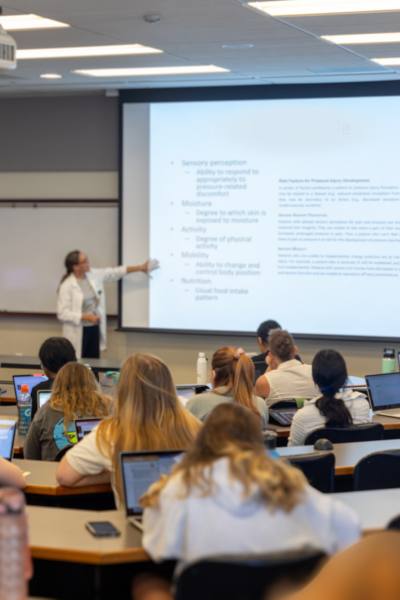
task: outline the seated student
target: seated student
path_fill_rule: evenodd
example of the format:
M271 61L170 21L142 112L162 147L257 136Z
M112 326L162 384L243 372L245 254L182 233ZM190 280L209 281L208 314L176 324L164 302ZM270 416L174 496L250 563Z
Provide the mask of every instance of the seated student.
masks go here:
M176 389L169 369L161 360L154 356L139 353L128 357L121 370L116 401L113 416L105 420L67 453L58 467L57 479L61 485L78 486L110 480L110 471L114 474L113 480L115 497L117 506L121 495L121 484L119 460L120 453L124 451L184 449L189 448L202 424L182 406L176 395Z
M312 363L312 376L321 393L315 398L305 403L303 408L297 411L292 422L289 436L288 445L303 445L308 434L317 429L324 427L344 427L356 424L368 423L371 419L369 403L365 395L359 392L350 390L340 391L346 383L348 377L346 365L344 359L340 353L334 350L321 350L315 356Z
M37 410L37 393L42 390L51 390L56 375L63 366L69 362L76 362L77 359L74 348L69 340L63 337L50 337L43 342L39 350L39 358L45 374L48 378L48 381L43 381L31 389L32 407L32 420Z
M74 420L78 418L103 417L109 415L111 402L109 398L103 395L100 391L96 380L92 372L84 365L74 362L70 362L63 366L59 371L55 379L52 389L52 394L48 402L38 410L30 426L24 445L24 455L25 459L57 460L59 453L77 441Z
M267 368L266 359L269 351L268 340L269 333L274 329L281 329L281 327L277 321L273 320L266 320L260 324L258 328L256 333L257 337L257 343L261 353L257 355L251 357L254 364L255 370L255 380L259 377L264 374Z
M222 347L214 353L211 361L212 371L212 381L213 389L194 396L186 403L187 410L203 421L214 407L222 403L235 401L248 408L261 418L261 425L264 429L268 422L268 409L264 401L253 394L254 366L251 360L241 348L229 347Z
M361 533L358 519L351 509L308 485L301 471L281 461L271 459L266 453L258 420L252 411L236 403L218 405L207 418L192 447L173 469L171 474L152 485L140 501L144 507L143 524L143 546L154 561L173 558L180 560L180 565L219 555L243 555L291 551L308 547L333 553L357 540Z
M17 466L8 461L1 457L0 458L0 487L9 486L18 488L22 489L26 486L26 482L22 472Z
M317 389L312 379L311 369L311 365L302 363L295 357L298 350L291 335L285 330L278 330L276 329L271 331L268 338L269 350L267 357L268 371L258 378L255 387L256 393L261 397L265 398L269 407L280 401L295 398L311 398L315 396Z

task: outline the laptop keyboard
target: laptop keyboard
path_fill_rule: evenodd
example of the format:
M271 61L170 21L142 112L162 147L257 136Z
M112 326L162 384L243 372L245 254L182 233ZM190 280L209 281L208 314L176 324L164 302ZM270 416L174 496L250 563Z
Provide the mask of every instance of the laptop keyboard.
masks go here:
M290 426L292 422L294 415L296 411L295 409L280 410L274 409L270 409L269 414L271 419L275 420L276 423L283 426Z

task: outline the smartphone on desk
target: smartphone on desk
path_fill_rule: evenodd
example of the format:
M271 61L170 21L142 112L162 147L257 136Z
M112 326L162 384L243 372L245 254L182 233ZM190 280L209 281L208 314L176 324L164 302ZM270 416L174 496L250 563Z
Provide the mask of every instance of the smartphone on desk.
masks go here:
M118 537L121 533L111 522L107 521L92 521L85 524L86 529L95 537Z

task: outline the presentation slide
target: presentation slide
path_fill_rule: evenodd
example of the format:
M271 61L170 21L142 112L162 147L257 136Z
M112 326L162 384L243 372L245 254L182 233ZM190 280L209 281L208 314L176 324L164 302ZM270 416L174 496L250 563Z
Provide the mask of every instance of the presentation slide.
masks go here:
M303 99L182 102L143 104L126 103L123 107L122 258L125 263L148 255L158 259L162 268L138 282L126 277L123 284L121 326L178 330L254 332L261 321L272 317L295 334L391 337L400 336L393 324L397 323L400 261L400 172L396 150L400 134L400 96Z

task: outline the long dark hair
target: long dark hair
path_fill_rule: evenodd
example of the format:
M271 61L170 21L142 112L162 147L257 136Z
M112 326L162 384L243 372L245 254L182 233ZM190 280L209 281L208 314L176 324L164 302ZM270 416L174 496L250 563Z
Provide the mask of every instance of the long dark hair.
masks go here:
M346 364L342 355L337 351L328 349L319 351L315 356L312 363L312 374L314 382L320 389L322 396L317 400L316 405L320 412L326 419L326 427L346 427L352 425L353 422L351 414L342 399L335 398L336 393L343 387L348 377Z
M81 251L79 250L73 250L67 254L64 260L64 264L66 271L62 277L59 285L61 285L68 276L72 273L73 273L73 267L79 264Z

